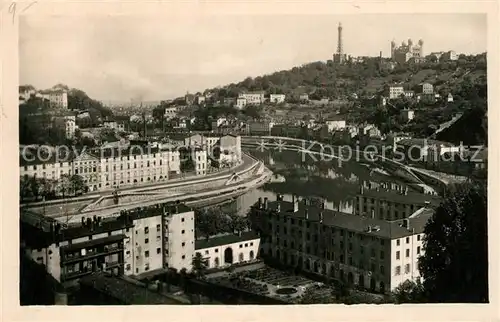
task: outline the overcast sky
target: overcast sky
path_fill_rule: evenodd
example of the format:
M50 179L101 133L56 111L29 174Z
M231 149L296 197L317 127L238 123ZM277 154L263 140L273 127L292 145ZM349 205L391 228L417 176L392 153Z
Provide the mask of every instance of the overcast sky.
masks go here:
M340 21L343 26L344 51L355 56L378 56L380 51L387 57L390 53L390 40L395 39L398 44L411 38L416 42L423 38L425 54L435 51L455 50L460 53L480 53L486 51L487 27L486 15L476 14L399 14L377 15L280 16L248 16L194 17L190 20L185 17L130 16L100 17L60 17L22 16L20 23L20 84L33 84L37 88L48 88L59 82L84 90L94 99L128 101L132 98L155 100L170 98L242 80L249 75L253 77L315 61L330 59L337 46L337 26Z

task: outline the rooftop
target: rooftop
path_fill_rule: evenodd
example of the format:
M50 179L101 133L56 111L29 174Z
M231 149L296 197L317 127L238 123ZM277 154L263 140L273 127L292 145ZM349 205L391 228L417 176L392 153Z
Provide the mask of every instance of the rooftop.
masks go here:
M128 281L120 277L113 276L102 273L96 273L80 279L80 284L94 289L99 292L114 298L125 304L143 305L160 304L183 304L179 302L155 292L150 291L146 288Z
M395 239L400 238L414 234L422 233L427 222L433 216L434 210L430 208L421 211L414 217L408 218L410 230L402 226L403 220L391 221L391 222L373 218L349 214L322 208L315 206L309 206L299 203L299 208L297 212L293 212L293 206L292 202L280 201L275 201L268 204L268 209L272 211L276 211L279 203L280 205L280 214L300 219L305 219L306 212L310 221L320 221L320 214L323 214L323 224L327 226L341 228L346 230L389 239ZM368 229L370 226L373 228L369 233Z
M200 249L210 248L212 247L221 246L229 244L241 242L258 239L260 238L255 231L248 231L242 233L239 235L232 234L219 236L208 239L204 239L196 240L195 245L195 249L199 250Z
M180 214L192 211L191 208L182 203L166 203L147 207L140 207L125 211L121 211L118 217L109 218L91 217L89 216L85 222L74 226L63 227L55 220L42 215L22 210L21 212L22 232L22 239L27 243L34 247L38 248L52 244L57 240L61 241L99 234L105 232L110 232L132 227L134 220L167 214Z
M406 204L425 205L427 201L432 205L439 205L441 198L437 196L409 191L405 194L400 193L394 190L388 189L381 188L377 189L363 189L363 192L358 196L362 196L370 198L374 198L382 200L387 200L394 203Z

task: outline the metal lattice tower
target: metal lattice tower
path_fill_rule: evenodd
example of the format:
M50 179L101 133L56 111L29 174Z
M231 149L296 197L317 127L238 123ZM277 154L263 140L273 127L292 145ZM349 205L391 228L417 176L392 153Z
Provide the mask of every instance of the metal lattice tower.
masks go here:
M337 54L340 56L338 57L342 57L343 53L342 33L342 27L341 23L339 23L338 30L338 37Z

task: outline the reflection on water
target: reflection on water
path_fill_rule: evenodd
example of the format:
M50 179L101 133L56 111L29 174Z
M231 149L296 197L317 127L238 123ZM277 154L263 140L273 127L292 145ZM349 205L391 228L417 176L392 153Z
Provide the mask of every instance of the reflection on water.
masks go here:
M303 156L297 152L287 151L280 152L274 151L262 151L250 150L246 152L263 161L274 173L284 177L285 182L278 182L274 180L259 189L255 189L237 198L234 202L224 205L223 209L227 211L234 211L241 215L246 215L251 205L255 203L259 197L275 200L278 193L284 195L284 200L291 201L293 194L303 197L321 197L326 199L326 208L349 213L353 213L353 200L359 190L360 184L365 181L377 182L398 181L368 167L354 162L346 162L340 163L336 160L328 161L317 161L309 156Z

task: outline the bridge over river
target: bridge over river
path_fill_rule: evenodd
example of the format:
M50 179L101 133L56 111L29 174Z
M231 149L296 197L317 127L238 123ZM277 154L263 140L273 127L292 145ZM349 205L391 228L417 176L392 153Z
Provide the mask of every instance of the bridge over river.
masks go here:
M259 150L273 150L277 151L288 150L310 155L322 155L323 159L336 159L342 162L353 161L376 164L393 175L415 184L426 184L431 186L442 192L452 180L435 173L421 169L415 168L379 154L374 153L372 149L361 149L348 146L334 146L319 142L286 137L268 136L242 136L242 146L253 147ZM465 178L455 178L459 181Z

